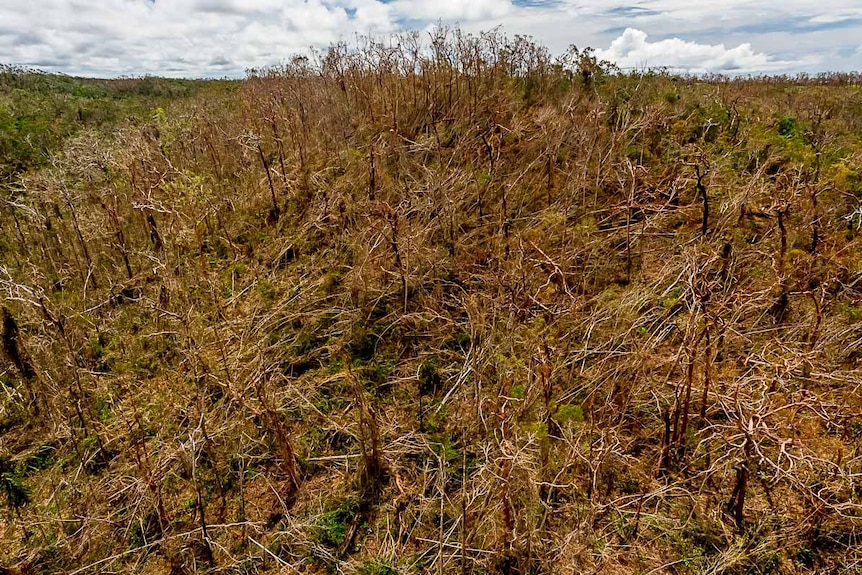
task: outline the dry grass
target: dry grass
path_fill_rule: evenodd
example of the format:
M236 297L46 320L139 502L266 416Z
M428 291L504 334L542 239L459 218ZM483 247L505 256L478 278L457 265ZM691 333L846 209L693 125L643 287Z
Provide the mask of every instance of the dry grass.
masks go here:
M860 141L862 96L853 77L833 77L829 85L784 79L729 81L605 74L587 51L557 60L526 40L438 31L428 52L411 36L351 49L337 45L319 58L252 74L237 92L205 92L105 138L85 134L70 140L48 169L26 174L4 194L0 280L5 305L0 454L8 520L0 531L0 558L20 572L431 573L852 573L859 569L862 402L858 387L860 295Z

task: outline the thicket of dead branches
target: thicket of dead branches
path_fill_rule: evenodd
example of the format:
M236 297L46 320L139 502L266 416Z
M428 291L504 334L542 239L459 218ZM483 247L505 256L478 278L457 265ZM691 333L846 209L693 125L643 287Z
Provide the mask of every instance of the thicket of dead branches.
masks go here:
M859 569L862 402L859 392L862 228L859 129L862 124L862 94L852 82L724 81L610 73L587 49L556 58L526 39L438 30L427 45L416 35L332 48L317 58L252 73L236 91L215 90L118 129L113 140L86 134L70 140L49 168L26 174L3 195L0 282L3 301L0 490L8 519L0 530L0 563L27 573L165 572L502 573L790 573L809 569L845 574Z

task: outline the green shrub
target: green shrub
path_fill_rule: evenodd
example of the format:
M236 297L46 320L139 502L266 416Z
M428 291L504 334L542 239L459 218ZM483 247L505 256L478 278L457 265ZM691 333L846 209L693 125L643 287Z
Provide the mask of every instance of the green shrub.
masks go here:
M790 117L782 117L777 121L776 128L780 135L791 139L796 133L797 129L797 119Z
M343 545L350 525L355 519L358 509L357 504L351 500L347 500L336 509L326 513L321 516L318 521L315 530L315 539L320 543L331 548L337 548Z
M10 510L15 510L16 512L30 502L30 495L20 475L10 461L7 459L0 458L0 488L5 498L6 504Z
M387 563L377 560L372 560L363 564L357 571L358 575L398 575L398 571Z
M585 416L583 410L583 408L579 405L570 404L560 405L556 413L556 419L560 422L566 422L581 423L585 421Z

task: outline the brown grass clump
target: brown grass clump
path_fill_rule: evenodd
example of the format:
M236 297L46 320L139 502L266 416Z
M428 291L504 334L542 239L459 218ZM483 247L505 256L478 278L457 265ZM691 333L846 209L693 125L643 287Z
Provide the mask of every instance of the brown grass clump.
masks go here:
M111 139L86 131L70 139L47 167L27 172L3 191L0 284L3 299L0 497L7 519L0 531L0 565L26 573L486 573L850 573L860 569L862 400L859 393L862 227L859 131L862 97L854 78L737 80L613 74L587 50L557 59L526 39L438 30L425 48L417 35L332 48L317 58L253 73L232 90L207 90L117 129Z

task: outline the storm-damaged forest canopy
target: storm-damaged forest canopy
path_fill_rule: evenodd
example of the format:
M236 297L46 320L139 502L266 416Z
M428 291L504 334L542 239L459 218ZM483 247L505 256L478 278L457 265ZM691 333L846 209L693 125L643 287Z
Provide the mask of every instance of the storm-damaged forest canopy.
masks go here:
M862 567L862 377L862 77L849 75L785 78L682 77L660 72L621 72L582 49L556 58L529 39L437 29L427 42L416 34L341 46L230 82L138 78L93 81L8 67L0 70L0 573L229 573L460 574L858 573Z

